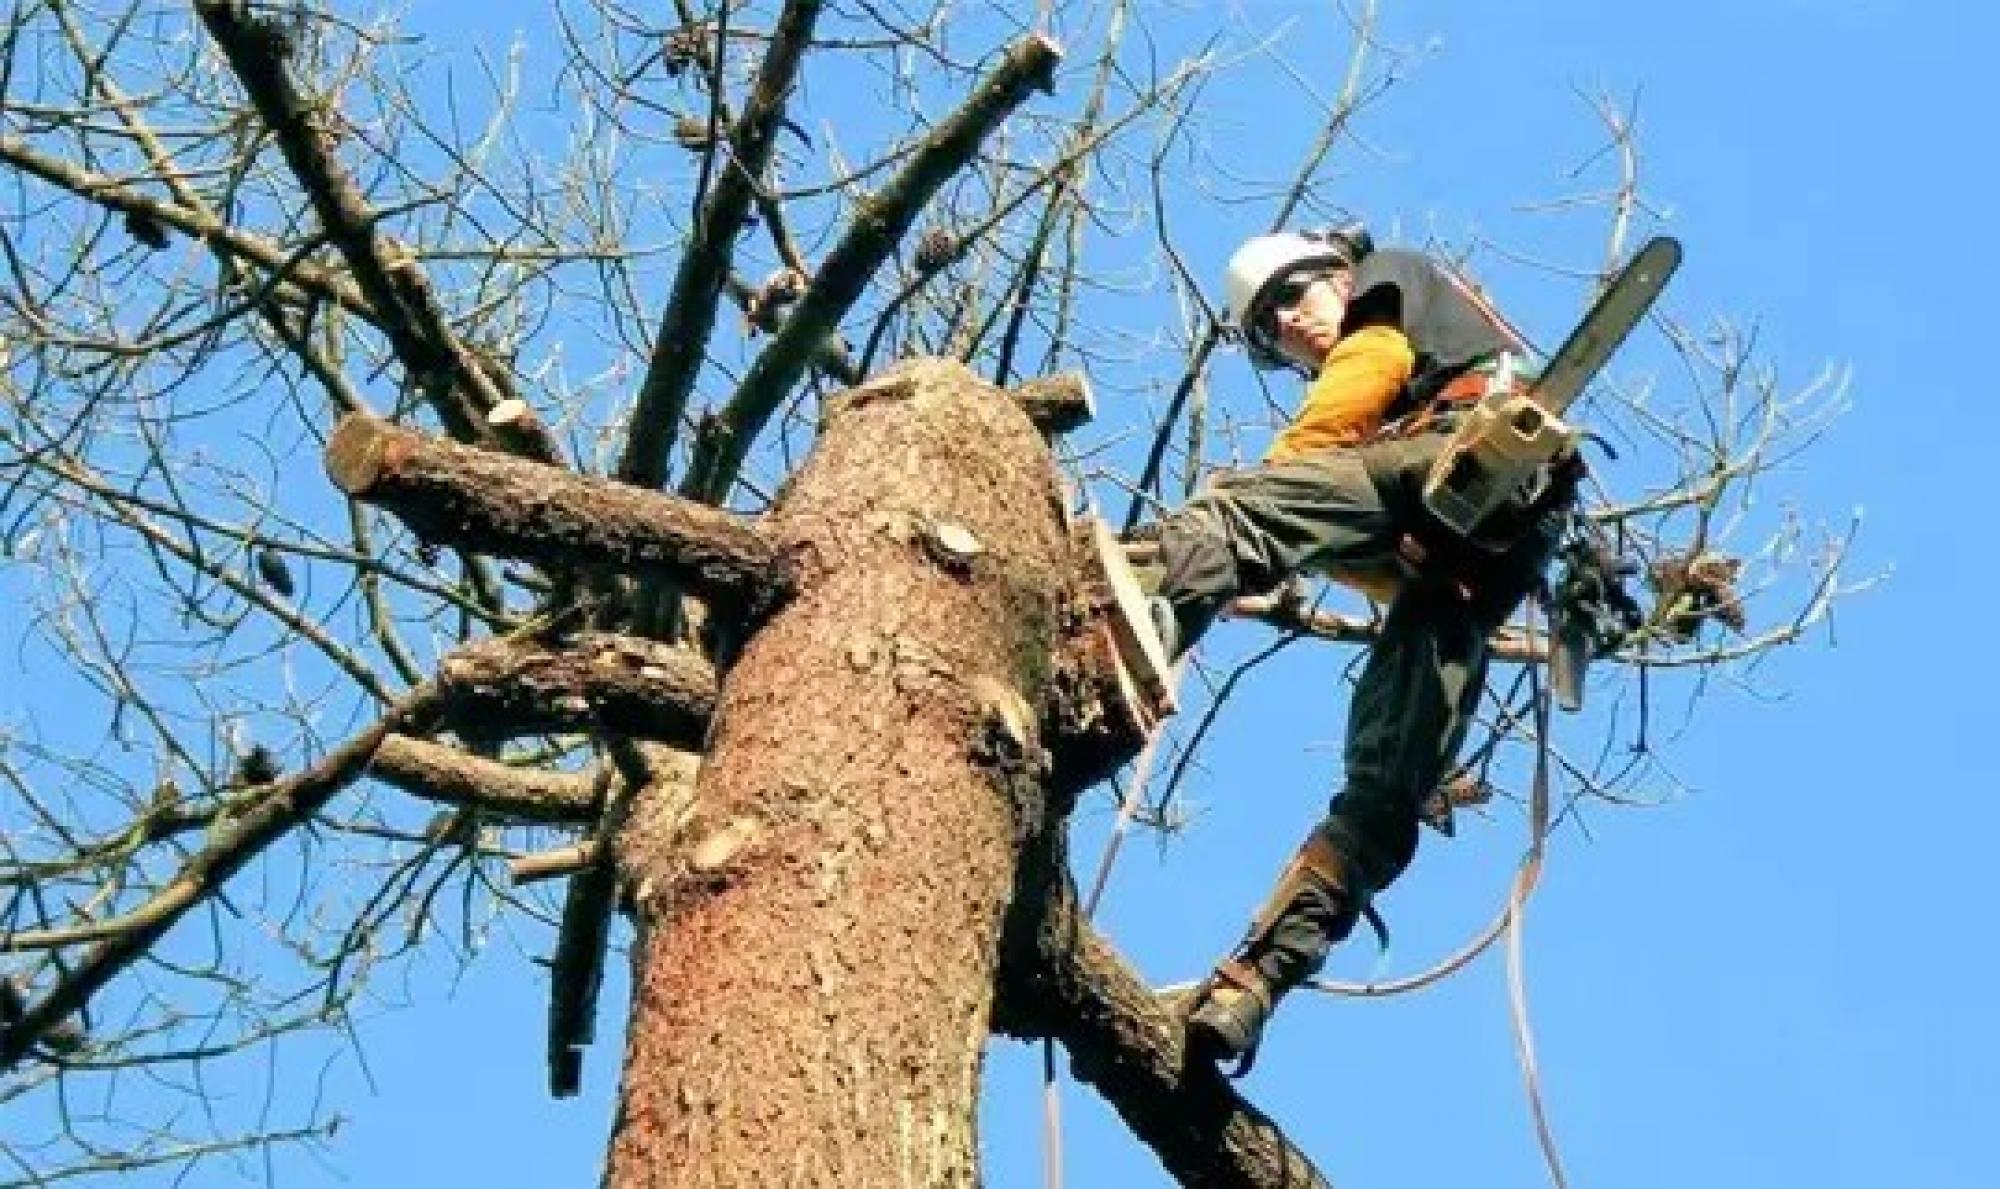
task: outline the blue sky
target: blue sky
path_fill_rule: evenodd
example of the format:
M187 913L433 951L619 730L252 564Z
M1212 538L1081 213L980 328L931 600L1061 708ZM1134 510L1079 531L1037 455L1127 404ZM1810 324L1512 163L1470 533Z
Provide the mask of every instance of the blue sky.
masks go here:
M1990 59L2000 15L1969 2L1485 3L1383 4L1384 40L1421 51L1338 152L1321 194L1411 238L1487 238L1581 264L1602 221L1522 209L1578 185L1566 176L1602 139L1580 92L1637 98L1647 191L1689 254L1667 304L1676 317L1755 319L1767 359L1794 385L1831 363L1851 369L1851 410L1811 452L1769 484L1768 516L1789 501L1832 523L1866 509L1855 571L1889 581L1841 605L1834 624L1694 702L1677 686L1662 716L1671 776L1646 782L1659 808L1590 808L1559 831L1527 924L1527 971L1545 1095L1572 1184L1626 1189L2000 1185L2000 1040L1989 1007L1997 990L1991 898L1982 676L2000 657L1977 611L1993 585L1983 353L1994 336ZM555 1104L542 1095L542 979L525 963L496 957L460 974L441 960L397 990L415 1002L361 1022L367 1073L343 1059L321 1076L349 1123L325 1158L276 1157L278 1184L580 1185L594 1181L615 1089L616 1035L592 1050L585 1097ZM1247 1090L1343 1186L1545 1184L1512 1043L1502 965L1495 953L1437 989L1389 1001L1302 997L1286 1006ZM1257 672L1222 724L1191 794L1198 820L1172 841L1128 846L1110 888L1102 924L1156 982L1194 978L1228 945L1336 784L1347 650L1299 645ZM1410 875L1384 900L1397 936L1385 970L1406 974L1454 948L1494 912L1524 838L1519 814L1505 805L1449 842L1430 837ZM983 1148L993 1189L1039 1184L1039 1058L1023 1045L994 1046ZM1065 1087L1068 1184L1088 1187L1165 1185L1155 1161L1085 1089ZM1229 146L1268 175L1311 133L1272 119L1299 102L1285 77L1265 71L1210 90L1215 118L1261 132ZM1349 44L1330 4L1252 2L1234 8L1245 30L1285 31L1285 57L1333 91ZM1582 299L1576 285L1488 256L1480 275L1538 337L1558 337ZM1210 277L1261 215L1180 204L1189 262ZM443 51L468 38L468 5L425 0L411 19ZM1222 5L1147 6L1156 30L1205 30ZM533 5L484 4L482 38L534 21ZM1079 854L1093 856L1110 808L1101 796L1079 811ZM1365 977L1377 961L1365 939L1338 953L1330 974ZM1252 629L1226 627L1214 645L1225 656L1257 641ZM1249 381L1234 357L1216 369L1217 388ZM1170 384L1179 359L1135 362ZM1106 429L1140 419L1114 406Z

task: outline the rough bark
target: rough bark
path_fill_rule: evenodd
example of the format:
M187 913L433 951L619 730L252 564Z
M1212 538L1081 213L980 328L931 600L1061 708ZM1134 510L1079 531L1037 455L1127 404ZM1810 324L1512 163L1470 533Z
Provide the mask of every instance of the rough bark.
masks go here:
M1078 1066L1183 1183L1256 1189L1324 1183L1285 1137L1209 1069L1183 1069L1179 1020L1079 918L1060 854L1062 821L1079 791L1129 757L1143 736L1105 618L1111 605L1090 531L1067 523L1051 456L1020 392L1010 399L955 363L925 362L895 370L835 401L816 452L761 523L352 418L329 445L329 469L345 489L391 508L432 539L532 557L550 556L552 537L602 564L644 556L662 572L703 576L710 596L761 607L721 688L685 654L629 637L576 635L563 647L499 640L458 653L441 668L439 701L463 731L469 706L496 723L611 731L693 740L705 722L709 747L697 786L623 772L635 803L606 809L591 844L556 864L575 875L565 922L551 1004L551 1085L566 1093L589 1035L596 960L614 879L639 923L634 1000L609 1185L976 1184L974 1113L980 1056L989 1028L1062 1039ZM994 1019L996 986L1007 988L1003 1018Z
M1017 406L955 365L923 364L845 396L836 406L817 449L771 516L771 534L810 550L797 597L750 636L723 689L686 846L624 855L639 917L634 1001L608 1180L612 1186L976 1184L974 1110L1004 909L1013 891L1019 832L1042 817L1038 696L1045 690L1069 563L1056 478L1042 439Z
M723 613L759 611L782 597L791 584L786 556L743 518L681 499L492 452L460 446L375 419L351 415L339 424L325 451L329 475L346 493L393 512L423 539L559 567L601 563L635 575L662 574L684 583Z

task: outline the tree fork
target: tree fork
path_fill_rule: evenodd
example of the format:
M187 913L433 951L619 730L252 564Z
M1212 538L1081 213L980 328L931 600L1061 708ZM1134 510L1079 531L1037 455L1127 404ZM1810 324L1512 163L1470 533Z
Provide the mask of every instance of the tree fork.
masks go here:
M1286 1134L1205 1061L1190 1063L1185 1044L1186 996L1157 996L1095 929L1084 914L1069 875L1066 828L1056 823L1024 849L1019 871L1020 883L1006 923L995 1030L1025 1039L1050 1037L1065 1046L1077 1079L1097 1090L1184 1189L1330 1189L1327 1180Z
M628 429L628 437L617 470L618 478L642 487L658 487L665 481L670 452L714 328L716 299L727 283L734 245L765 175L797 76L823 5L821 0L788 0L777 22L737 123L729 132L723 167L701 205L691 241L678 264L673 290L661 320Z
M983 140L1034 91L1050 92L1062 51L1051 38L1035 33L1016 41L963 105L933 129L882 192L862 205L775 337L752 364L722 412L707 421L682 486L683 494L712 503L723 503L753 442L808 366L823 340L832 333L939 188L974 156Z

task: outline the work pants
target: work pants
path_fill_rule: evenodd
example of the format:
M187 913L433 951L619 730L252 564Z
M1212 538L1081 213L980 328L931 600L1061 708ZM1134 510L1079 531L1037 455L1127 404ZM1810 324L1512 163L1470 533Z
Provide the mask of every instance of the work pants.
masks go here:
M1555 547L1561 519L1548 513L1531 522L1517 544L1498 554L1462 556L1402 586L1393 599L1357 682L1350 706L1344 753L1345 782L1316 831L1329 841L1354 885L1336 897L1310 888L1280 913L1264 939L1245 955L1279 985L1289 986L1317 969L1328 947L1351 929L1358 906L1399 877L1415 853L1422 808L1456 759L1481 694L1490 635L1534 587ZM1159 594L1173 606L1186 647L1230 599L1271 588L1301 571L1382 572L1393 566L1404 534L1435 541L1441 531L1421 504L1421 485L1448 437L1435 434L1328 450L1217 475L1203 492L1161 524Z

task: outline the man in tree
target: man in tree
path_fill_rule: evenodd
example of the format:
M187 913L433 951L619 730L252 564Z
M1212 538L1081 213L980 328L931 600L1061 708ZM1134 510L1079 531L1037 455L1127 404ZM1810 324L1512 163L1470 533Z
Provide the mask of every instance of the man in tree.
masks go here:
M1191 1050L1247 1069L1275 1002L1310 976L1414 855L1422 812L1457 755L1482 688L1489 636L1537 583L1556 542L1574 475L1559 476L1498 535L1508 543L1496 550L1470 545L1426 511L1421 489L1461 412L1499 377L1518 375L1519 338L1457 278L1419 252L1373 249L1366 231L1354 226L1325 233L1261 235L1241 246L1228 265L1228 302L1256 366L1291 369L1311 379L1302 407L1256 466L1222 475L1160 526L1155 623L1170 658L1189 648L1229 600L1272 587L1303 570L1318 571L1359 587L1390 607L1352 699L1344 756L1346 784L1284 871L1243 941L1202 986L1189 1020Z

